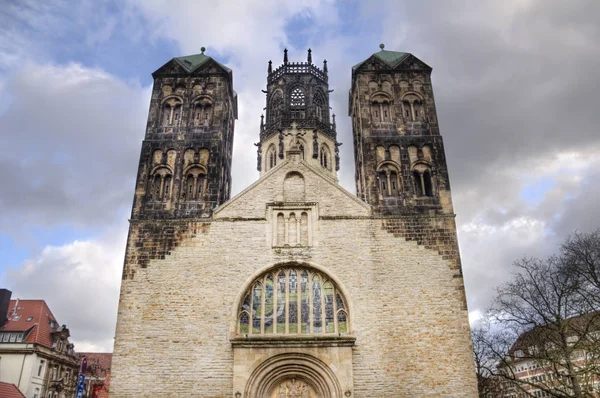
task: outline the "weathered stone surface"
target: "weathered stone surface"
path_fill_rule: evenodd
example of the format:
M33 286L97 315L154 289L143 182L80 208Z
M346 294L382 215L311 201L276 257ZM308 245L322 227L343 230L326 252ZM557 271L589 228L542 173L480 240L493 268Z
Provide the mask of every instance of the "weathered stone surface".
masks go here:
M334 171L306 158L291 144L275 166L263 172L260 179L228 202L217 194L210 201L220 205L209 212L182 213L177 199L160 209L145 208L143 191L155 152L143 150L138 185L125 260L112 369L111 395L117 397L140 396L259 397L300 392L331 397L410 397L435 396L469 397L477 394L462 274L442 143L434 120L435 112L427 70L391 73L391 99L401 101L404 88L399 79L421 79L423 100L430 121L426 133L412 134L410 129L379 132L360 110L354 117L359 191L365 202L338 186ZM280 267L314 270L314 275L325 275L345 299L347 333L292 334L290 326L264 334L265 316L259 313L259 332L245 333L238 323L244 314L258 314L243 303L247 292L254 292L259 277L277 273ZM367 61L364 78L360 68L354 74L353 104L371 104L369 82L378 76ZM376 176L384 165L398 166L403 185L396 195L383 195ZM288 304L263 307L289 319L295 292L291 278L289 288L278 293ZM432 186L419 192L415 187L417 173L432 171ZM179 148L177 136L160 136L161 148ZM210 148L209 159L231 159L220 155L218 146ZM266 293L253 300L266 306ZM183 139L192 147L199 147L191 136ZM310 307L322 297L310 296ZM270 289L281 289L281 283L276 280ZM397 125L408 124L395 115ZM311 310L313 326L318 313ZM299 131L294 125L284 131ZM298 315L305 308L298 304Z

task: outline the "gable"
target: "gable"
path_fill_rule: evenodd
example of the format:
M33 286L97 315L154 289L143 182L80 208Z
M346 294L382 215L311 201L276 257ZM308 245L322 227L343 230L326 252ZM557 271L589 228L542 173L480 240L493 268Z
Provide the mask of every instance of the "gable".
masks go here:
M152 74L153 77L168 75L180 75L188 73L182 65L174 59L172 59L165 64L154 72Z
M203 54L197 54L199 55L174 58L152 73L152 77L174 75L189 75L215 73L225 73L231 76L231 70L213 59Z
M315 203L319 210L319 217L365 217L371 215L371 206L362 201L343 188L336 182L329 177L316 170L303 161L297 162L286 160L245 190L218 208L213 214L215 219L224 218L264 219L267 204L276 203Z
M403 53L387 51L381 51L372 55L366 60L358 64L353 67L353 73L361 71L386 70L425 70L429 71L433 69L410 53Z
M398 70L404 70L408 69L415 70L427 70L429 71L433 69L412 54L408 54L408 56L402 59L398 64L395 69Z

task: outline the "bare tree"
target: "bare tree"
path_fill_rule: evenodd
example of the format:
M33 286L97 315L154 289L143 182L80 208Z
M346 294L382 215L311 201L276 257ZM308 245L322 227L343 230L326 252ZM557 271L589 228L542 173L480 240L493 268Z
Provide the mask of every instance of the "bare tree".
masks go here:
M478 348L486 357L490 355L495 358L493 367L488 359L484 362L490 375L503 379L505 388L519 391L520 395L533 396L533 391L540 391L552 397L593 397L595 382L600 380L597 351L600 320L586 289L593 287L593 279L586 283L582 283L583 266L577 262L579 271L574 272L575 262L566 251L574 246L574 239L566 241L561 255L542 260L527 257L514 263L517 271L511 280L498 289L498 294L488 314L493 324L493 331L489 329L480 336L475 336L479 341L473 345L482 344L486 349ZM535 369L530 377L517 374L524 369Z

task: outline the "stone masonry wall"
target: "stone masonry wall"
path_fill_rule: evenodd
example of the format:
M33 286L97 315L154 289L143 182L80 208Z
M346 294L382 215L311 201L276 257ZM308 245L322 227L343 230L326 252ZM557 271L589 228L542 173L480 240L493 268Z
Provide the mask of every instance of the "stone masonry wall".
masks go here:
M113 365L112 397L168 396L233 397L233 350L230 339L235 336L235 317L239 296L262 270L277 264L294 262L317 267L337 280L348 301L352 334L357 338L353 350L353 397L477 396L466 306L453 218L449 216L370 217L366 206L302 163L286 162L217 211L212 221L199 219L189 223L168 223L162 227L166 220L132 223L125 267L129 271L122 283ZM283 181L289 170L298 170L305 178L307 200L317 199L320 217L313 225L313 244L309 247L273 248L266 204L283 195ZM333 360L327 365L334 370L339 365Z

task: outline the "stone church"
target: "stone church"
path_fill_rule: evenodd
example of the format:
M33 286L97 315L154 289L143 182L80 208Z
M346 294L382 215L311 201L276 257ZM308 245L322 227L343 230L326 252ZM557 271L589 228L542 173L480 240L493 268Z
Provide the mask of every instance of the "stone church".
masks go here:
M327 62L313 63L310 49L305 62L289 62L286 49L281 66L267 65L266 116L261 118L256 147L260 179L230 199L232 152L238 99L233 87L233 71L204 53L174 58L153 73L154 82L145 137L141 152L122 279L112 370L111 396L120 397L342 398L347 397L469 397L477 395L464 287L443 141L439 130L431 81L431 68L412 54L385 50L381 49L352 68L348 110L352 122L356 188L356 195L339 186L337 174L340 164L335 117L330 109Z

